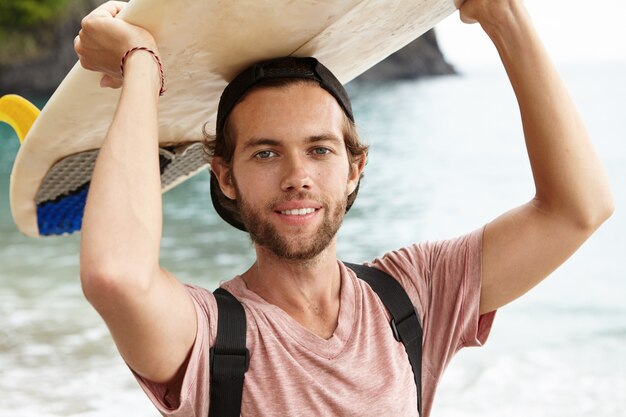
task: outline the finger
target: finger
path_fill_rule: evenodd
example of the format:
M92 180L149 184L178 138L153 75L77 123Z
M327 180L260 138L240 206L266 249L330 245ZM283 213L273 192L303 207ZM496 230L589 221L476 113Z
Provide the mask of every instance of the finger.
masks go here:
M477 20L469 16L467 12L465 12L465 9L461 9L459 12L459 16L461 21L464 23L468 24L472 24L477 23Z
M100 86L103 88L110 87L111 85L111 78L107 75L103 75L100 81Z
M100 81L100 86L104 88L112 88L116 89L121 87L123 81L120 79L115 79L108 75L103 75L103 76Z
M112 88L116 89L121 88L123 84L123 80L119 79L113 79L113 81L111 87Z
M460 19L463 23L468 24L472 24L477 23L477 20L470 18L461 14L460 17Z
M82 67L86 70L93 71L95 70L94 67L93 67L87 63L82 55L78 54L79 61Z
M109 17L114 17L122 11L123 9L127 4L126 2L118 1L109 1L101 6L97 9L95 10L101 9L107 13Z
M85 19L97 17L115 17L126 6L127 2L115 1L110 1L105 3L97 8L87 15Z
M111 1L111 2L116 9L116 12L112 15L115 16L125 8L128 3L123 1Z

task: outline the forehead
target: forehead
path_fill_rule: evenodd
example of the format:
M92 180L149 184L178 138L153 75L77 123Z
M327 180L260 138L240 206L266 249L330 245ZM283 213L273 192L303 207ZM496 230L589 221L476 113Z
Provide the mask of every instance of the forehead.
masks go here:
M314 136L322 133L335 135L339 138L343 137L344 112L333 96L318 85L309 83L298 83L292 85L277 87L260 87L247 94L244 99L235 106L229 117L229 127L234 134L235 138L265 137L279 139Z

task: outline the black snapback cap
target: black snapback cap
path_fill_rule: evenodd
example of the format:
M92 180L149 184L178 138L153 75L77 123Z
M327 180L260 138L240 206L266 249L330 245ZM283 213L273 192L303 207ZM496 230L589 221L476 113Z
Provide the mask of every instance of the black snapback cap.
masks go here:
M241 72L226 86L220 98L216 123L216 133L222 132L225 123L231 111L246 93L250 89L265 80L272 79L296 78L317 81L319 85L334 97L350 120L354 122L351 104L347 93L343 86L330 70L313 57L281 57L260 62L252 65ZM225 207L225 203L230 200L222 192L215 174L211 171L211 200L217 212L223 220L240 230L247 231L239 213ZM353 202L349 202L346 208L346 213L350 208ZM353 193L358 191L358 186Z
M220 132L224 126L225 120L244 94L252 87L264 80L276 78L290 78L309 79L319 82L320 86L334 96L350 120L354 121L351 105L348 95L343 86L330 70L320 63L315 57L281 57L254 64L243 71L232 80L223 91L219 101L216 125L216 132Z

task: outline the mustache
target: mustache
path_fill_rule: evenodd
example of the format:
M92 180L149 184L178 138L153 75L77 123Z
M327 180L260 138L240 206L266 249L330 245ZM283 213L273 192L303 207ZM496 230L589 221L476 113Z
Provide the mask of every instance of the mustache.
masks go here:
M270 211L274 207L280 204L291 201L296 200L308 200L313 201L320 204L325 208L327 208L329 204L327 200L321 197L306 191L294 191L276 198L270 202L267 206Z

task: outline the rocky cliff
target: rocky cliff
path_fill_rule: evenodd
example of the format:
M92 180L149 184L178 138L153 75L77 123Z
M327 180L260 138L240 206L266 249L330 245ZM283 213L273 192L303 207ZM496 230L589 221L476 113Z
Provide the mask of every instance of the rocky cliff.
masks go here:
M41 43L40 51L32 57L18 57L10 62L0 66L0 94L13 93L29 96L46 96L52 93L77 60L73 47L73 39L79 31L81 18L102 0L83 0L78 2L73 2L64 17L37 35ZM409 79L427 75L452 74L455 70L445 60L439 49L434 31L430 31L422 36L357 78L357 82L376 82L394 79Z
M387 58L358 77L355 81L360 82L375 82L404 79L413 79L425 76L447 75L456 73L452 65L447 62L440 49L436 37L435 30L431 30Z

